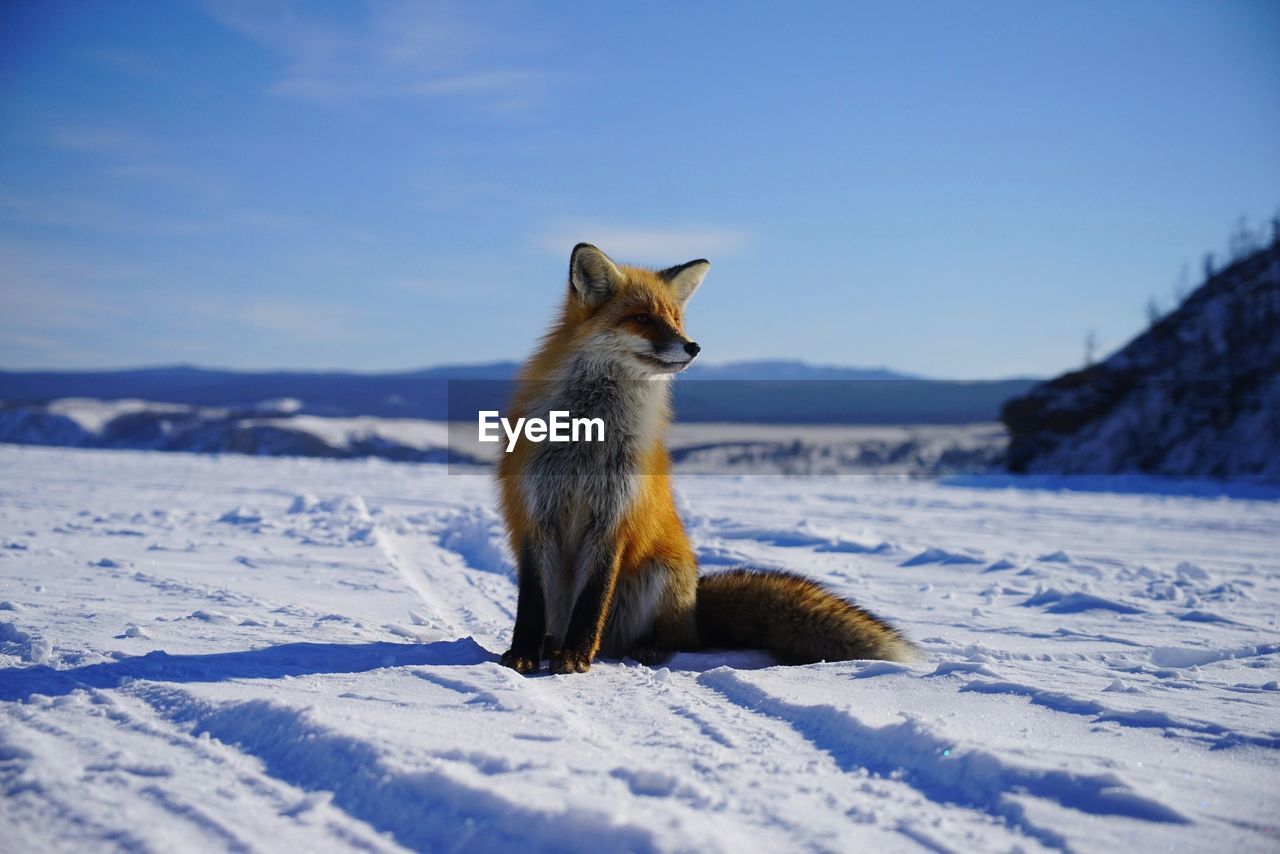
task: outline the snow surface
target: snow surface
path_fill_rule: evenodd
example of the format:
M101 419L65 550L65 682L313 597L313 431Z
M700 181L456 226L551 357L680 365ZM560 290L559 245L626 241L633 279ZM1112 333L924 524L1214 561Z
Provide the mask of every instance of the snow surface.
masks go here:
M706 568L753 562L805 571L903 626L927 655L918 666L865 661L773 668L761 653L679 654L661 668L602 660L587 675L521 677L495 663L511 629L516 594L488 479L426 464L0 447L0 812L5 850L718 850L1275 850L1280 826L1279 502L1221 496L1127 493L1018 488L1010 478L937 481L891 477L681 476L680 504Z

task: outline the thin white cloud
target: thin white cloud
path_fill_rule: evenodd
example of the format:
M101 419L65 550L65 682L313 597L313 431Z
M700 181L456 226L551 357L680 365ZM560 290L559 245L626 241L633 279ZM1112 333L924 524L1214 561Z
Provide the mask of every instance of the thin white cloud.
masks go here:
M533 70L497 70L480 73L409 80L365 80L347 79L331 75L289 75L271 85L268 91L277 95L324 102L330 102L363 99L385 99L401 97L443 97L485 95L500 96L499 104L505 106L529 104L526 96L513 97L511 92L531 87L539 82L541 75Z
M356 331L353 314L359 314L349 305L308 303L301 300L285 301L271 301L257 300L241 305L223 305L219 311L225 318L256 331L274 335L286 336L292 340L329 341L358 339L364 333Z
M286 231L304 228L311 223L304 217L261 210L250 209L234 211L226 215L226 220L229 225L236 226L255 231Z
M64 334L77 336L128 315L127 307L111 301L96 293L86 284L69 284L31 275L31 270L9 268L0 271L0 340L10 345L35 346L37 341L51 342L53 347Z
M104 175L131 181L140 180L167 184L181 190L193 191L206 196L222 196L228 192L228 181L222 176L190 166L156 140L130 129L116 127L65 126L52 129L47 136L48 144L54 148L79 154L101 165Z
M367 310L349 303L309 298L262 297L190 291L168 295L174 307L184 318L203 328L220 330L233 329L246 330L258 335L280 336L280 340L318 342L340 342L357 340L369 334ZM271 283L262 283L263 290L271 291Z
M161 160L132 160L123 162L106 170L106 175L132 182L145 182L166 185L180 192L191 193L202 198L225 198L232 192L232 181L213 171L198 169Z
M60 250L57 244L0 243L0 366L93 365L120 364L120 352L194 353L207 358L209 342L244 339L304 342L309 346L343 344L367 340L377 329L366 308L343 301L234 294L187 280L183 271L93 260ZM109 351L86 351L85 341L114 341ZM276 282L262 282L263 291L279 290Z
M268 3L246 0L209 0L205 8L222 24L277 53L284 61L284 72L268 86L268 91L279 96L325 102L397 98L435 98L453 96L484 96L503 105L524 104L539 87L542 73L513 61L495 59L496 54L528 51L504 51L496 33L476 20L482 8L477 5L447 2L391 2L345 6L342 24L322 17L315 7L287 1Z
M129 209L92 195L80 193L52 193L40 195L20 196L0 193L0 219L31 225L94 233L158 237L193 237L207 235L218 231L222 224L212 219L168 215L163 212L146 212Z
M673 264L696 258L714 259L736 254L749 243L749 235L741 230L718 227L693 226L682 228L644 228L613 226L581 222L557 224L537 239L537 246L549 252L567 255L574 245L581 242L592 243L619 261L647 264Z
M64 341L40 335L34 335L11 332L0 327L0 346L4 347L21 348L40 351L51 351L58 350L66 346Z
M410 86L408 90L413 93L428 96L438 96L461 95L486 92L507 92L537 81L541 76L538 72L526 69L515 70L493 70L438 78L419 82Z
M86 258L57 244L31 243L16 241L0 242L0 297L7 298L38 297L51 286L88 286L99 285L114 286L121 283L134 282L152 272L144 265L112 263Z
M161 70L152 59L140 53L132 51L113 48L92 49L88 54L89 58L105 69L134 78L150 78L159 76Z
M14 195L0 191L0 220L55 229L95 234L186 239L195 239L246 231L285 231L304 227L309 223L306 217L257 209L196 207L197 216L125 205L84 193L52 193L36 195ZM179 183L182 174L148 172L151 177L162 177L172 183ZM206 194L210 196L224 195L210 186ZM199 175L191 175L190 184L198 187ZM117 177L129 174L127 170Z
M149 145L133 131L111 128L73 126L58 128L51 133L49 139L53 146L61 149L85 153L104 155L135 155L150 149Z

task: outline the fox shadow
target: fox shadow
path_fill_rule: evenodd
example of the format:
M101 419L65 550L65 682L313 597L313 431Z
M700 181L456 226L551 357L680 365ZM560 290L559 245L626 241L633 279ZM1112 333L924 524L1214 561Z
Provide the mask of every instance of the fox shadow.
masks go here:
M114 688L131 679L179 683L217 682L238 679L265 679L335 673L359 673L387 667L410 665L471 666L500 659L468 637L455 640L421 644L374 642L355 644L298 642L242 651L201 654L172 655L162 651L63 670L41 665L0 670L0 701L23 701L34 695L62 696L83 688Z

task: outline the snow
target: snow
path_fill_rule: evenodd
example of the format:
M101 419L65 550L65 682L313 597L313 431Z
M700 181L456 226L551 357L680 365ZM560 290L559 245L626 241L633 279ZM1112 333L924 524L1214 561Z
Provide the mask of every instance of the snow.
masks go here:
M1274 850L1280 761L1279 503L1219 489L1208 495L1126 477L1122 493L1003 478L680 476L678 501L705 564L742 562L805 571L903 627L925 653L922 663L846 662L779 668L758 652L680 653L660 667L601 660L586 675L521 677L495 663L510 633L516 593L489 480L436 465L0 446L0 813L11 850L494 850L919 850L1170 849Z
M378 440L408 447L424 449L448 447L449 427L445 422L365 416L347 417L324 417L308 415L294 415L289 418L265 418L247 419L242 423L246 426L279 426L316 436L332 447L347 448L362 440Z
M145 413L154 414L177 413L190 411L192 407L133 399L103 400L88 398L63 398L49 402L48 411L52 414L69 418L85 432L99 434L112 421L120 417ZM210 417L225 417L226 410L205 408L199 411Z
M480 442L476 423L365 416L340 417L299 414L300 402L294 399L263 401L238 410L143 401L66 398L43 404L0 404L0 441L21 444L209 453L228 452L280 456L366 457L427 462L445 461L454 455L461 464L494 463L505 444ZM896 426L872 425L676 423L667 437L677 470L692 473L840 474L853 472L941 474L985 472L1001 464L1007 438L1004 428L994 423Z

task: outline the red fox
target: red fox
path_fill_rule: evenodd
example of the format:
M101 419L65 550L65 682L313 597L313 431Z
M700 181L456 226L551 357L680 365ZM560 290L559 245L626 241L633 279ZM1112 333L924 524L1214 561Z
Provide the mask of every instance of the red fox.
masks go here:
M572 250L567 291L561 316L523 369L510 407L513 417L546 417L555 409L602 418L607 426L602 441L553 444L520 441L501 457L497 471L503 511L518 571L519 597L511 647L501 662L521 673L536 673L545 654L554 673L586 672L597 654L655 664L674 652L716 648L766 649L788 664L863 658L910 660L915 648L893 627L802 576L778 571L739 569L699 577L695 554L676 510L663 435L670 419L670 377L686 368L701 350L684 332L683 309L706 275L710 262L700 259L659 271L619 265L593 245L580 244Z

